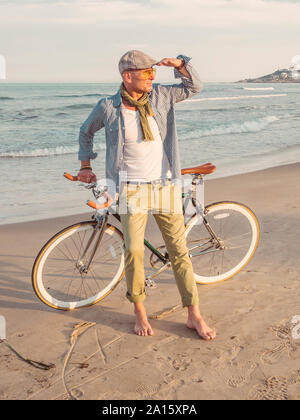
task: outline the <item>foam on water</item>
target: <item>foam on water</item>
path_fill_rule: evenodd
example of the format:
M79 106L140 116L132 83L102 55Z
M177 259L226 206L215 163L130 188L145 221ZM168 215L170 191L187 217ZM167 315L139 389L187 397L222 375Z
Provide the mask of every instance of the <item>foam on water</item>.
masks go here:
M251 88L243 87L244 90L250 90L263 91L270 90L274 90L274 87L270 87L258 88Z
M223 97L210 97L193 99L189 99L184 102L196 102L215 101L224 101L235 100L254 99L263 99L267 98L278 97L287 96L287 94L270 94L266 95L243 95L239 96Z
M53 149L49 148L29 150L27 149L15 152L0 153L0 158L21 158L34 157L53 156L71 154L77 154L78 152L78 146L69 147L59 146ZM104 150L105 146L100 144L95 147L95 151Z
M222 124L217 127L205 130L201 130L197 133L199 137L206 136L210 136L228 134L248 133L253 132L258 132L262 130L270 124L274 122L279 120L279 118L275 116L266 116L268 117L263 117L256 120L250 120L239 123L230 123L227 125L222 125Z

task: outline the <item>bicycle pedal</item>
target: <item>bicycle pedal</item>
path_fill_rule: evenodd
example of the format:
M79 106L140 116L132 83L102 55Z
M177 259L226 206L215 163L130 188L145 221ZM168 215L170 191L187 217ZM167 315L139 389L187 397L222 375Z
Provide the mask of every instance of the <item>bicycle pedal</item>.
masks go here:
M156 288L157 286L157 285L154 280L148 279L146 277L145 282L145 286L151 288Z

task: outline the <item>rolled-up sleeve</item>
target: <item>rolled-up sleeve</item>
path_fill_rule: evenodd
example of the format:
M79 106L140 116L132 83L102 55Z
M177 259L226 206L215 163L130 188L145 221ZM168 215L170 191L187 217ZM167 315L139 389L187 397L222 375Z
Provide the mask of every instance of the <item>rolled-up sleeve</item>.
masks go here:
M189 74L190 78L185 77L184 75L175 68L174 73L175 78L181 78L182 82L180 84L176 84L165 86L169 91L170 96L172 101L176 103L182 101L191 97L202 91L203 85L197 72L190 62L191 58L183 55L180 55L176 58L183 59L185 63L185 67Z
M83 124L80 129L79 138L79 145L78 160L88 160L97 158L97 153L93 152L93 146L94 134L99 130L104 127L105 109L105 98L102 98L97 104L92 111L87 119Z

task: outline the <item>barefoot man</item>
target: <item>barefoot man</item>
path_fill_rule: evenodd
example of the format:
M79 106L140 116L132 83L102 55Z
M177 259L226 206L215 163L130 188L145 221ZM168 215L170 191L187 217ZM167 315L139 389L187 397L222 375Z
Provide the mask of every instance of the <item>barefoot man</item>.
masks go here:
M124 54L119 61L119 70L123 81L119 90L115 95L100 100L80 129L79 142L79 159L82 165L77 177L83 182L91 182L97 179L92 170L90 161L98 156L93 151L93 140L95 132L104 127L106 135L106 177L114 182L120 195L120 203L125 203L126 211L119 210L125 242L125 272L127 284L127 299L133 303L136 320L134 328L135 333L140 336L152 336L154 332L148 320L144 304L145 296L144 253L144 235L149 211L156 209L153 214L164 239L183 306L188 310L187 327L195 329L200 337L206 340L213 340L217 333L207 326L200 313L198 305L198 294L192 266L186 245L185 232L180 190L174 181L180 179L181 175L178 141L175 123L174 105L200 92L202 88L201 82L188 57L180 55L176 58L165 58L159 61L154 59L140 51L132 50ZM152 84L156 74L155 65L173 67L175 78L181 78L181 83L168 85ZM172 197L168 205L163 204L165 196ZM126 181L121 181L121 174L126 174Z

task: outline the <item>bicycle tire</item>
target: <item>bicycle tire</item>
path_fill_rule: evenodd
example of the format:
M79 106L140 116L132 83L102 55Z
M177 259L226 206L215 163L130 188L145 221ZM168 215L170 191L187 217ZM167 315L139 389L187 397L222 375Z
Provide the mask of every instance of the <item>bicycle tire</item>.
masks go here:
M205 217L220 241L224 249L217 248L217 243L212 238L205 227L204 223L199 223L202 218L196 215L186 224L186 232L187 244L194 270L195 279L198 284L212 284L230 279L244 268L252 258L257 248L259 240L260 232L259 223L256 216L252 210L244 204L232 201L222 201L207 205L205 208ZM235 257L235 262L230 262L224 263L225 259L229 258L230 250L236 250L241 249L240 253L245 255ZM236 237L227 238L226 236L229 232L232 236L237 232L239 221L243 228ZM239 245L238 239L246 238L245 245ZM222 221L226 221L227 225L226 228L221 226ZM234 261L233 252L231 252L232 261ZM250 228L248 233L243 231ZM232 245L234 241L235 238L236 246ZM218 259L222 261L218 263ZM202 252L207 252L199 255Z
M123 235L115 226L107 224L88 273L80 273L78 267L80 251L86 244L90 235L85 234L92 231L98 223L94 221L85 221L74 224L63 229L50 238L47 242L41 249L36 258L32 270L32 284L35 293L40 300L47 305L53 308L63 310L70 310L90 306L99 302L111 293L119 283L124 275L124 242ZM85 291L86 296L83 298L76 297L81 289ZM63 291L64 287L63 282L69 283L67 291ZM86 292L87 288L91 291L88 297ZM78 253L77 259L73 257ZM100 272L99 278L95 276ZM75 289L79 283L79 289ZM97 284L96 290L94 285Z

